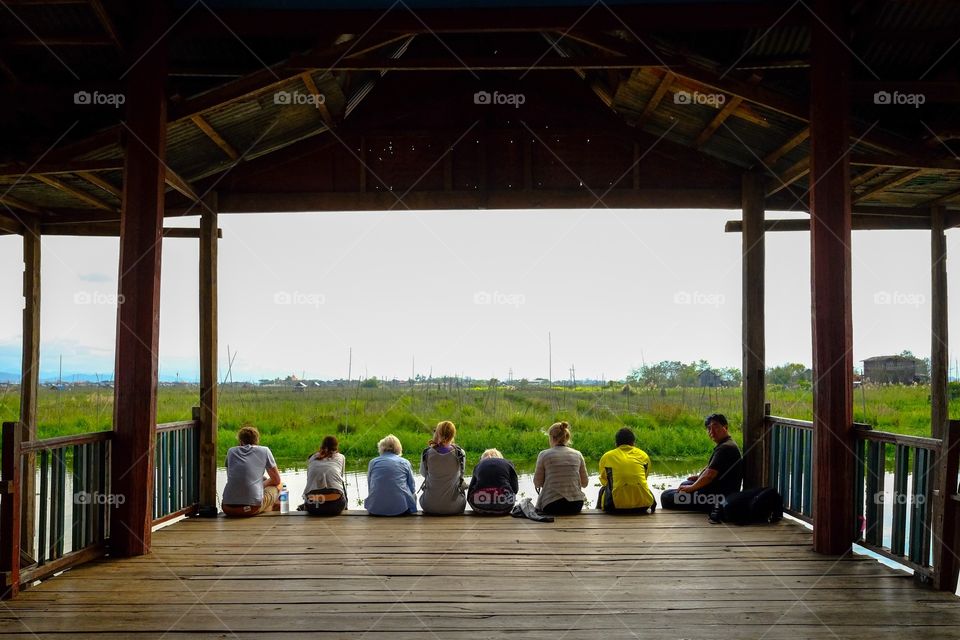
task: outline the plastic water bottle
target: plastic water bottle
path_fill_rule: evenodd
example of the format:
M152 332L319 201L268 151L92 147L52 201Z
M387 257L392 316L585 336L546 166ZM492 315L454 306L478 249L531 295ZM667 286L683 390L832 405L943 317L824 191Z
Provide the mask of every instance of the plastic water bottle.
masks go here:
M280 510L281 514L285 514L289 513L289 493L286 484L282 484L281 489L279 494L279 498Z

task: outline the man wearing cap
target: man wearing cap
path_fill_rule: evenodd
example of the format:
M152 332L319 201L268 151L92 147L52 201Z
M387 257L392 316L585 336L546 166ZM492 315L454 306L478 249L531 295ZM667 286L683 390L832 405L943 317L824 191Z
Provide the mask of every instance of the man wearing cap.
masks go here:
M739 447L729 434L727 420L723 414L710 414L705 420L705 426L710 437L716 444L707 466L698 474L692 475L677 488L664 491L661 497L661 505L665 509L689 510L707 512L711 512L724 503L725 497L741 489L743 473L742 468L742 457Z

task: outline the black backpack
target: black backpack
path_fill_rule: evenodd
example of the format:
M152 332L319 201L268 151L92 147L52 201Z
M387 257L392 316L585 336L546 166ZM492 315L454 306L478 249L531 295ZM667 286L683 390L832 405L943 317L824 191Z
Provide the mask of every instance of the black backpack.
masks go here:
M771 523L781 520L783 513L783 501L781 495L774 489L768 486L732 493L726 497L725 501L718 510L719 520L739 525Z

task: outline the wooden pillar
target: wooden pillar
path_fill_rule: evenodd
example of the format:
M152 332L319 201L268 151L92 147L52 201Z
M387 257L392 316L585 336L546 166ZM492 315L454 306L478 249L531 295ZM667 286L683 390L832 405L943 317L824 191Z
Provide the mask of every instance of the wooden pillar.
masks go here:
M200 364L200 467L199 474L201 511L207 513L206 508L212 507L212 513L216 513L217 482L218 374L217 362L218 346L218 278L218 240L217 236L218 218L218 204L215 191L204 200L200 223L199 278Z
M39 381L41 277L41 245L39 220L34 219L23 223L23 259L24 263L23 284L23 295L25 302L22 323L22 349L20 411L21 441L31 441L37 439L37 416ZM21 537L24 553L33 559L35 555L33 540L36 507L35 488L35 456L31 454L24 458L21 480L22 530Z
M742 211L743 219L742 242L742 369L743 401L744 488L752 488L764 485L767 476L765 472L768 450L764 435L765 403L765 327L764 312L765 290L765 250L764 237L765 187L763 175L749 171L742 176Z
M930 365L931 395L931 429L933 438L943 438L948 420L948 406L949 402L947 385L948 377L948 289L946 263L945 212L943 207L938 206L931 209L931 338L932 339Z
M854 499L855 485L855 443L852 416L851 210L849 166L849 53L844 43L846 3L833 0L816 0L811 19L811 162L810 181L812 317L814 400L813 511L815 552L841 555L849 550L856 534Z
M128 556L145 554L150 551L154 477L154 453L158 362L160 277L166 142L166 100L164 88L166 73L166 41L162 36L166 21L162 14L163 3L157 2L137 14L137 45L132 60L138 60L129 72L126 96L126 143L121 216L119 294L115 379L114 435L111 470L111 492L125 496L111 515L110 552L115 555Z
M18 423L6 422L2 424L2 478L2 498L0 498L0 534L2 538L0 549L0 573L3 577L4 583L0 596L4 599L14 598L19 594L20 584L21 522L21 497L23 493L22 486L21 465L17 463L20 456L21 436L21 427Z

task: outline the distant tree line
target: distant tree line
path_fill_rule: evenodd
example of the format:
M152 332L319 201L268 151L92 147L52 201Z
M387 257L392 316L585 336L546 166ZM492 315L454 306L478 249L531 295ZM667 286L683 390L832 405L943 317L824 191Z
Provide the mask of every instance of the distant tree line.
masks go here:
M719 380L723 386L739 386L741 382L741 371L737 368L714 368L705 360L685 364L679 361L671 361L665 360L657 363L634 368L627 377L627 382L634 385L658 387L693 387L702 386L701 375L707 372L712 372Z

